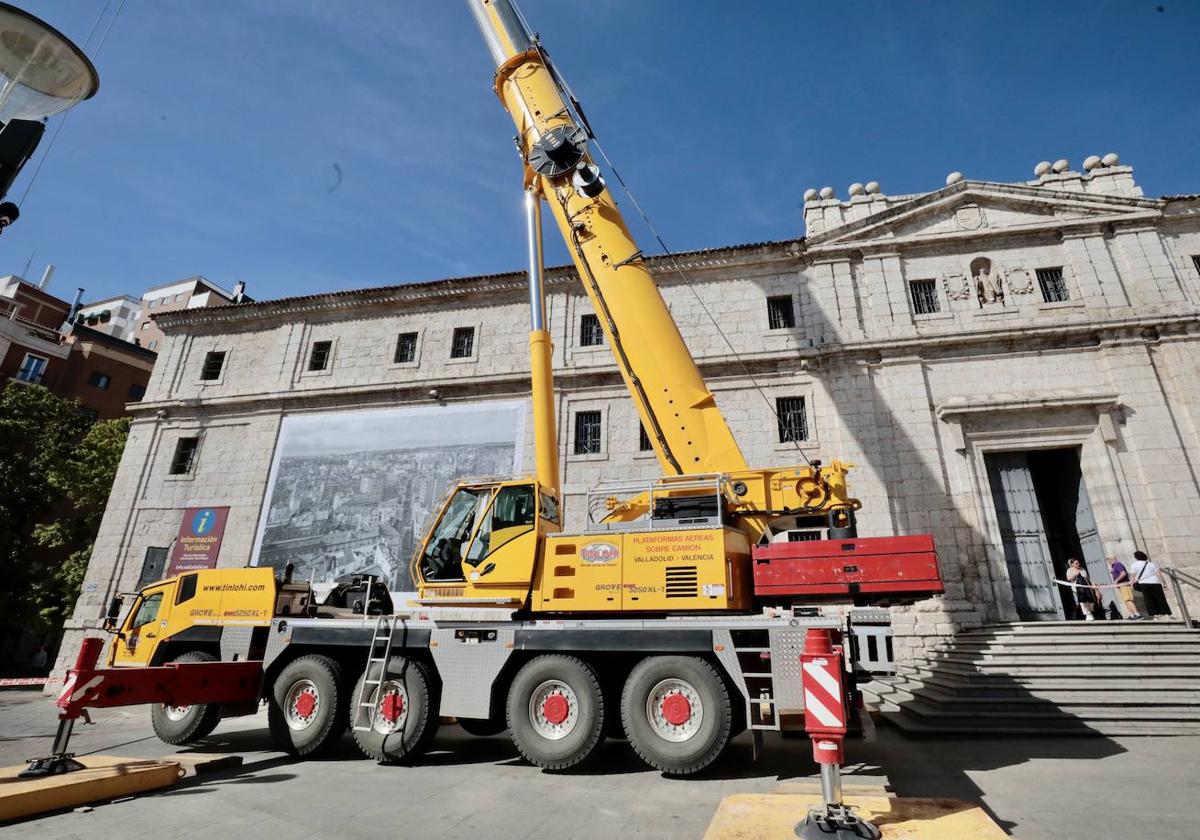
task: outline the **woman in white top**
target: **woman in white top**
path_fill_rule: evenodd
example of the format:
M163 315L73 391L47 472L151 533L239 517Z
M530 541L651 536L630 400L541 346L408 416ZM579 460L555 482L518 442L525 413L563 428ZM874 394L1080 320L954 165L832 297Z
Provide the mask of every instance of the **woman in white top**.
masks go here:
M1134 588L1142 594L1146 605L1146 613L1153 618L1163 617L1168 618L1172 615L1171 610L1167 602L1157 566L1149 559L1147 554L1141 551L1136 551L1129 571L1134 584Z

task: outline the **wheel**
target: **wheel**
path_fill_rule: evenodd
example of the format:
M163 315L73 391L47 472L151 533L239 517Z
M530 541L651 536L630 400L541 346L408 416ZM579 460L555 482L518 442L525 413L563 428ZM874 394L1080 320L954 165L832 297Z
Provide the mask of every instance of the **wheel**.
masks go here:
M513 742L524 757L536 766L549 770L561 770L579 765L591 756L599 743L604 729L605 709L602 691L594 670L586 663L572 656L546 655L535 658L522 667L510 686L507 705L507 721Z
M274 680L268 703L268 722L271 734L280 749L297 756L316 754L333 746L345 731L346 721L345 709L347 701L342 668L337 661L322 655L305 655L286 665Z
M505 720L477 719L467 719L459 718L458 722L461 728L470 735L481 737L488 737L497 735L505 731L507 727Z
M694 657L665 656L647 658L638 664L628 676L622 696L622 721L631 746L647 764L669 775L680 776L697 772L710 764L723 750L730 736L733 714L728 690L716 669L706 661Z
M349 717L353 739L364 754L381 762L394 762L414 759L429 748L440 722L438 713L439 701L437 684L430 669L424 663L402 657L394 657L389 660L381 684L369 686L364 698L364 683L370 673L372 679L380 679L381 667L377 662L358 680L351 702ZM359 706L360 702L370 703L371 707Z
M151 719L154 731L160 740L170 745L180 745L204 738L212 732L220 721L220 704L198 704L187 706L170 706L163 704L154 704L151 708ZM171 661L180 663L191 662L210 662L217 661L217 657L206 652L194 651L180 655Z

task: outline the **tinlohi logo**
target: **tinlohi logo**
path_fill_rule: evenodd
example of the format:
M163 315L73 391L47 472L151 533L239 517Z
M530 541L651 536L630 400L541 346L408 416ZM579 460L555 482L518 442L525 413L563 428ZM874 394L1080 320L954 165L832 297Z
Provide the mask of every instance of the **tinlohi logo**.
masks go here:
M617 545L606 542L594 542L585 545L581 548L579 554L583 563L591 565L609 565L615 563L620 557L620 551Z

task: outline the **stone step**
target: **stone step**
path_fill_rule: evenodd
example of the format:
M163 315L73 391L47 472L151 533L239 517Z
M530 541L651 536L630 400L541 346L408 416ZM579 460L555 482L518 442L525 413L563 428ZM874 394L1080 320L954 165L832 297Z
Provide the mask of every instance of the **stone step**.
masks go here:
M975 680L965 676L930 673L907 672L899 677L905 681L935 686L945 691L963 696L1005 697L1010 696L1036 696L1054 700L1061 692L1078 692L1116 694L1127 694L1144 698L1146 691L1173 702L1192 702L1200 704L1200 677L1190 681L1174 679L1149 682L1129 679L1123 675L1093 677L1083 680L1074 677L1060 678L1047 677L1027 679L1013 678L990 679L991 675L976 675Z
M1118 633L1126 634L1153 633L1163 632L1199 634L1200 630L1190 629L1180 621L1156 621L1152 620L1132 621L1057 621L1037 622L1019 625L988 625L981 627L965 629L955 635L961 637L984 635L999 636L1025 636L1052 635L1059 637L1069 634Z
M1160 655L1191 655L1200 663L1200 639L1160 640L1143 640L1107 639L1088 640L1062 640L1057 644L1052 644L1048 641L968 641L962 640L934 649L930 653L954 652L990 654L1003 653L1017 656L1036 655L1049 655L1070 656L1082 654L1104 654L1112 652L1122 652L1156 657Z
M1168 665L1194 669L1196 673L1200 673L1200 657L1187 654L1165 654L1157 653L1152 656L1131 656L1121 652L1110 652L1102 657L1085 662L1083 656L1073 656L1070 651L1059 650L1054 652L1020 653L1002 652L992 653L952 652L937 654L927 657L927 661L932 664L943 662L1003 669L1025 673L1027 668L1088 668L1094 671L1099 668L1123 668L1129 666L1159 666Z
M880 686L871 693L877 698L902 705L916 701L929 706L941 713L969 715L985 715L990 718L1067 715L1088 720L1112 720L1152 718L1159 720L1200 720L1200 705L1189 699L1173 702L1167 697L1156 697L1153 703L1146 703L1146 694L1133 691L1110 695L1094 692L1057 692L1057 699L1030 696L1016 697L964 697L922 684L905 683Z
M1084 677L1088 682L1097 681L1118 680L1128 683L1135 682L1156 685L1163 681L1182 681L1192 685L1200 676L1200 670L1194 667L1165 665L1158 666L1145 664L1122 668L1115 671L1099 670L1091 665L1036 666L1036 670L1031 672L1027 668L1015 673L1008 670L998 670L981 671L973 664L962 665L940 660L936 665L921 661L903 669L923 674L960 677L976 681L989 681L1007 684L1035 681L1041 684L1053 681L1068 681L1077 685Z
M1119 736L1169 736L1200 735L1200 723L1184 721L1097 721L1090 725L1081 721L1069 722L1063 721L1053 724L1037 721L1018 722L983 718L972 721L946 720L939 717L926 717L890 703L880 709L880 718L910 735L932 737L976 737L980 735L1020 737Z
M969 643L990 642L1000 642L1018 644L1074 643L1084 643L1097 641L1122 640L1132 643L1142 643L1152 641L1161 641L1165 643L1186 642L1200 642L1200 631L1173 630L1151 627L1142 629L1139 625L1137 630L1122 631L1114 630L1093 630L1089 627L1078 632L989 634L968 632L959 634L943 643L952 644L959 642Z

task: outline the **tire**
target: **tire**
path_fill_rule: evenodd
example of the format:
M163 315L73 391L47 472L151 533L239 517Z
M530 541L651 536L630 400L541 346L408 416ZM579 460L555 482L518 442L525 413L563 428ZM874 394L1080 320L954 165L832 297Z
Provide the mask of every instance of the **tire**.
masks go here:
M589 665L575 657L563 655L543 655L525 664L517 674L508 690L507 721L513 742L521 754L534 765L547 770L563 770L580 765L592 755L601 740L605 722L605 704L600 684L594 671Z
M153 728L158 738L165 743L172 745L183 745L203 738L211 734L220 721L220 704L201 704L179 707L169 707L164 704L154 704L151 708L151 719ZM180 663L215 662L217 657L209 653L197 651L182 654L170 661Z
M621 713L625 730L633 750L649 765L671 776L683 776L698 772L714 761L723 750L729 739L733 720L733 710L728 690L719 673L710 663L695 657L664 656L648 658L640 662L628 676L622 696Z
M470 735L478 737L490 737L503 733L507 727L506 721L502 720L482 719L467 719L459 718L458 722L461 728Z
M282 750L296 756L315 755L334 746L345 731L347 699L342 668L337 661L323 655L305 655L286 665L274 680L268 702L268 724L275 743Z
M374 704L370 710L358 706L368 672L373 680L378 678L382 668L377 662L358 680L352 697L348 718L354 740L364 754L382 763L409 762L423 754L431 744L440 724L439 710L440 700L437 682L428 666L418 661L394 656L388 662L382 684L370 687L366 702ZM354 728L359 724L370 725L369 729Z

